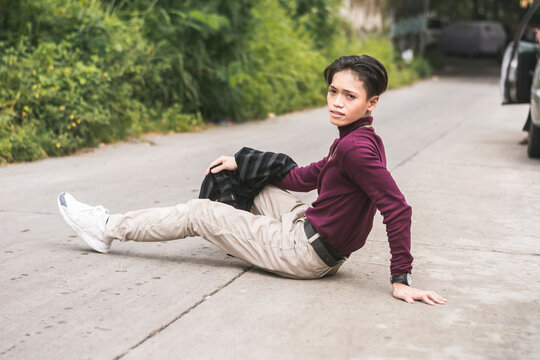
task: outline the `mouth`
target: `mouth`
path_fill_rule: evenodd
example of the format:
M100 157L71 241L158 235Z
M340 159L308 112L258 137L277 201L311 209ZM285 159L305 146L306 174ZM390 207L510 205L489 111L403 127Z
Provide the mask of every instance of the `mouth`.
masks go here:
M345 116L345 114L336 110L329 110L330 115L333 117L340 118Z

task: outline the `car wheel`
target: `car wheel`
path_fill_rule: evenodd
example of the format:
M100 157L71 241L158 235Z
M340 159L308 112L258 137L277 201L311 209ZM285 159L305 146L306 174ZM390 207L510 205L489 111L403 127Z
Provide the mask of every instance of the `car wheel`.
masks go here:
M540 158L540 127L535 126L534 123L531 122L529 129L528 154L530 158Z

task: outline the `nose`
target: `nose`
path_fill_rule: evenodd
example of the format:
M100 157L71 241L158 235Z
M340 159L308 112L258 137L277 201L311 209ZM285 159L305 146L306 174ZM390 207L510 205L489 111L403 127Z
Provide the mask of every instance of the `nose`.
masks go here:
M333 106L337 108L342 108L343 106L343 96L341 94L337 94L334 99Z

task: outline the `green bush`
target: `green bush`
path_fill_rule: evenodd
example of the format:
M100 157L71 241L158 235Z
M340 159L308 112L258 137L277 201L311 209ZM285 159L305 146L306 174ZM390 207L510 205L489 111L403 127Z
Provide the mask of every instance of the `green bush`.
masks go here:
M439 69L445 68L444 67L446 63L446 58L445 56L439 49L435 48L431 48L427 49L425 54L425 58L429 63L430 66L434 69L441 70Z
M158 106L149 111L143 94L147 89L147 78L159 79L160 74L152 62L153 45L141 34L142 20L135 18L126 21L105 13L96 1L26 1L19 4L19 10L27 13L32 21L25 26L14 24L12 19L10 27L17 29L25 29L14 43L15 35L3 38L0 47L3 51L0 62L0 113L6 128L11 130L1 132L0 163L38 159L45 156L55 156L69 153L79 148L139 135L144 131L171 129L170 125L157 121L165 110L181 108L173 103L166 108ZM196 112L191 114L177 114L174 129L178 131L191 129L194 123L200 123L200 116Z
M253 16L258 25L249 35L247 39L245 58L241 61L232 62L229 67L229 81L232 88L236 88L239 93L240 100L237 107L232 115L233 119L244 120L254 118L264 118L270 113L281 113L310 106L321 103L323 99L324 84L321 80L321 74L325 62L323 56L313 49L312 40L304 29L295 27L295 24L278 2L271 0L261 0L253 9Z
M153 105L166 106L177 103L182 105L185 112L194 114L199 113L208 121L216 121L231 117L237 107L240 100L239 92L229 85L229 70L230 64L241 60L245 55L245 36L256 27L250 8L257 1L247 0L228 0L192 1L162 0L158 2L145 0L135 0L130 2L125 1L113 8L112 12L124 20L139 19L143 22L141 33L156 48L152 54L152 63L157 72L149 76L141 76L148 85L143 93L137 93L136 97L148 99Z
M325 66L339 56L365 53L379 58L388 68L391 87L404 85L430 73L429 65L422 59L416 59L409 65L404 65L386 38L376 38L360 43L349 26L338 14L339 0L210 0L202 2L193 0L134 0L130 1L110 0L0 0L0 164L68 154L80 148L115 141L153 131L175 132L192 130L204 123L225 120L242 121L324 104L326 88L321 74Z

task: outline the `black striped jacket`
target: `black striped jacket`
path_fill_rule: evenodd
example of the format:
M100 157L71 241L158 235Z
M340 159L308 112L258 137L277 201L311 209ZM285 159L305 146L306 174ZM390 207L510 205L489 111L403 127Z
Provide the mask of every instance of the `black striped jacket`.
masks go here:
M290 157L282 153L264 152L245 147L235 154L235 158L238 168L234 171L224 170L216 174L210 172L204 179L202 183L199 198L204 198L228 204L237 208L249 211L253 203L253 199L264 187L268 182L280 180L293 168L297 165Z

